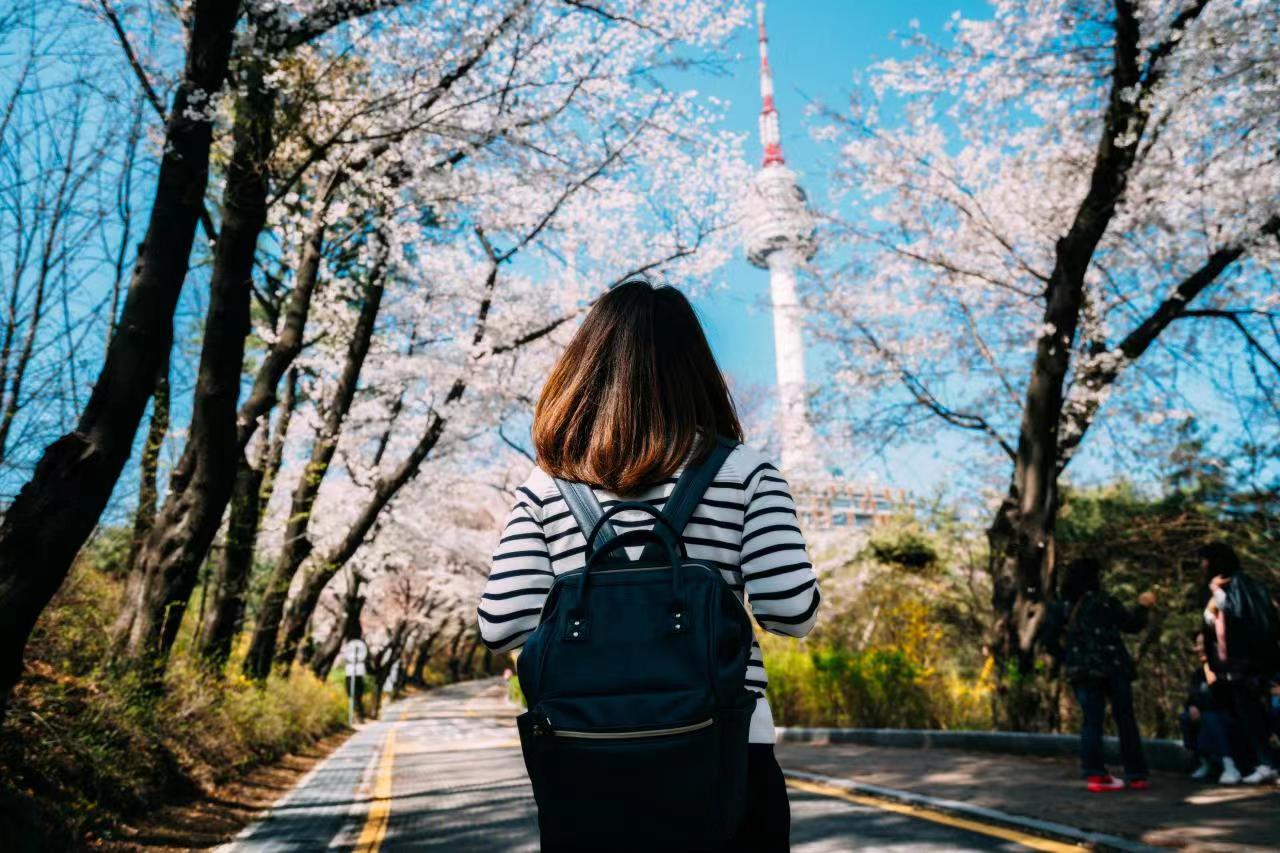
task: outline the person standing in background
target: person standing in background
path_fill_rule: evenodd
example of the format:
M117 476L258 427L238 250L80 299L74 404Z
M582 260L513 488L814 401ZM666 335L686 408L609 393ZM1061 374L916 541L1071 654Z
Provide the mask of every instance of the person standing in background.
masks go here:
M1216 701L1229 716L1238 730L1246 754L1241 756L1253 765L1251 772L1240 780L1246 784L1263 784L1277 779L1269 739L1267 715L1267 696L1270 678L1280 665L1280 621L1267 587L1244 572L1233 548L1225 543L1210 543L1199 550L1202 573L1211 595L1204 613L1203 636L1208 666L1216 677L1212 687ZM1223 783L1236 782L1224 772Z
M1102 562L1089 556L1069 562L1064 573L1060 598L1046 614L1045 645L1061 662L1082 710L1081 763L1088 791L1149 790L1148 772L1134 710L1132 682L1136 677L1136 668L1123 640L1123 633L1136 633L1146 626L1148 611L1157 603L1153 592L1142 592L1136 608L1128 609L1101 588ZM1106 704L1110 703L1119 737L1125 780L1112 776L1104 765L1103 732Z

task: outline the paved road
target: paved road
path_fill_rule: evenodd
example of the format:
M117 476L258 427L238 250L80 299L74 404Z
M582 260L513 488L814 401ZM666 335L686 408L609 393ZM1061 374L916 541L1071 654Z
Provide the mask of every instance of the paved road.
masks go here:
M387 710L384 720L365 726L308 776L262 820L248 828L228 849L240 853L270 851L355 850L364 853L418 850L467 851L537 851L536 811L513 730L514 709L506 704L502 684L489 681L455 685L399 702ZM793 850L797 853L823 853L855 850L930 851L1026 850L1019 843L870 805L794 789L791 793Z

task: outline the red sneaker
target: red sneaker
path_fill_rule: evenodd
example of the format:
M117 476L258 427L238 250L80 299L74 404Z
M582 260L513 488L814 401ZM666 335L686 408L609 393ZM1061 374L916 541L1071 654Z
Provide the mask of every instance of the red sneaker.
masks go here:
M1134 779L1126 782L1125 785L1127 789L1132 790L1143 791L1150 790L1151 786L1147 779Z
M1104 792L1121 790L1125 788L1125 784L1122 780L1108 774L1091 776L1087 777L1087 789L1091 792Z

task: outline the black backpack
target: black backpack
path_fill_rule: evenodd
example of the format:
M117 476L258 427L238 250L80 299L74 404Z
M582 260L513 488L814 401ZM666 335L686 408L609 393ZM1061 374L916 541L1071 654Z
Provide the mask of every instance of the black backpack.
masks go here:
M1280 668L1280 617L1266 585L1240 571L1226 588L1228 667L1269 676Z
M744 683L752 632L745 609L716 568L687 559L680 536L684 527L733 446L720 439L706 461L685 468L661 513L647 503L621 502L604 512L588 486L556 480L562 495L586 537L587 566L555 577L539 621L516 662L529 710L517 719L522 748L538 808L544 850L713 850L732 838L744 815L748 729L756 701ZM655 515L654 529L617 533L609 519L626 510L643 510ZM629 560L621 548L645 544L639 559Z

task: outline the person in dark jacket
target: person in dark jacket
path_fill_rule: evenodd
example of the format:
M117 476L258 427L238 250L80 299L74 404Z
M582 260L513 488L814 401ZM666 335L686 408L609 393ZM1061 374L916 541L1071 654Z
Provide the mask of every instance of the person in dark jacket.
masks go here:
M1204 612L1203 637L1208 666L1216 676L1213 688L1215 699L1228 715L1241 737L1245 762L1252 765L1252 771L1240 780L1247 784L1262 784L1273 781L1277 777L1271 752L1266 711L1269 680L1280 659L1280 631L1275 606L1265 585L1243 572L1235 551L1227 543L1212 543L1201 548L1199 554L1210 597ZM1235 781L1224 774L1223 783Z
M1228 721L1215 700L1211 686L1216 677L1208 667L1201 634L1196 635L1196 647L1198 664L1190 679L1188 694L1179 717L1184 746L1199 758L1199 765L1191 775L1194 780L1201 781L1209 779L1219 764L1222 768L1222 777L1239 782L1240 775L1232 754Z
M1101 590L1102 563L1088 556L1070 562L1064 573L1060 597L1046 615L1046 644L1060 661L1082 709L1081 763L1088 790L1096 792L1149 788L1148 770L1135 717L1131 683L1136 677L1136 668L1123 640L1123 633L1136 633L1145 627L1149 609L1155 605L1154 593L1143 592L1136 608L1126 608L1115 597ZM1113 777L1105 766L1103 754L1103 729L1106 703L1110 703L1120 742L1125 781Z

